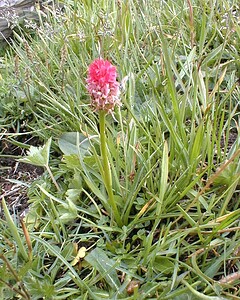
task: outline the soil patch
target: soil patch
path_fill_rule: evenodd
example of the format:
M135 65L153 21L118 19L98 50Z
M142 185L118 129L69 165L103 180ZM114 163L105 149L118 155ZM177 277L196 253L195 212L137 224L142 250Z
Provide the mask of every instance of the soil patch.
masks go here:
M42 175L43 171L43 168L38 167L28 164L22 163L17 161L17 157L25 155L25 151L7 141L7 139L2 139L0 142L0 203L3 196L9 207L10 212L15 214L20 215L24 213L28 206L28 200L27 191L32 182ZM36 145L38 140L31 138L30 141L32 145ZM0 207L0 217L2 217L2 212ZM26 142L25 138L20 142Z
M0 202L3 197L8 204L9 210L13 213L19 215L24 214L28 206L28 199L27 192L28 188L32 182L38 178L43 172L42 168L37 167L27 164L21 163L12 158L0 157ZM3 214L0 210L0 216Z

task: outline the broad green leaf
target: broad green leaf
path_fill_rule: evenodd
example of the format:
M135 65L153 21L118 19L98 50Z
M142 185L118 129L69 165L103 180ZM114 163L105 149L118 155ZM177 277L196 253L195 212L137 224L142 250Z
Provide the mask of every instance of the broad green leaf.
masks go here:
M30 147L27 153L27 156L18 160L21 162L28 163L37 166L45 167L48 165L49 159L50 149L52 138L50 138L46 143L44 146L37 147L33 146Z
M84 155L88 152L90 144L89 141L89 139L82 134L78 132L65 132L67 133L63 133L59 139L58 144L61 151L66 155L80 155L78 154Z
M65 224L66 224L73 220L77 218L78 214L76 203L78 200L80 196L81 192L81 190L77 189L68 189L66 193L66 200L64 204L58 206L58 208L60 216L60 220Z
M67 200L72 202L72 203L76 204L80 197L81 191L81 189L68 189L66 192Z
M154 264L154 268L158 271L165 274L172 274L173 272L174 267L174 263L166 257L156 257Z
M111 287L116 290L120 288L120 282L117 275L115 268L116 266L116 262L108 257L104 251L105 250L103 250L99 248L96 248L88 254L85 259L91 266L95 268Z
M64 155L63 158L63 162L66 164L67 168L72 169L81 168L81 165L77 154L73 154L69 155Z

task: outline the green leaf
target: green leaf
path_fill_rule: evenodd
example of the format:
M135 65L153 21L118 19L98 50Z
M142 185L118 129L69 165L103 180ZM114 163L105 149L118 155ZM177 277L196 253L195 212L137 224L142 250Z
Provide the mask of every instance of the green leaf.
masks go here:
M160 191L158 204L157 207L157 215L159 215L161 214L162 206L164 198L165 193L167 189L168 173L168 167L169 163L168 154L168 145L166 141L165 141L163 150L163 154L161 171L161 175L159 191Z
M49 139L44 146L37 147L33 146L30 147L26 157L19 159L20 162L28 163L37 166L45 167L48 165L49 159L50 149L52 138L49 138Z
M113 289L118 290L120 286L120 282L117 275L115 268L116 266L116 262L108 257L104 251L105 250L103 250L99 248L96 248L88 254L85 259L89 264L95 268L106 281Z
M204 130L203 123L201 123L198 128L196 134L195 134L193 143L194 144L190 145L189 153L190 151L190 163L193 167L193 171L194 170L196 169L200 159L200 151L203 151L204 149L205 144L201 142L204 140ZM201 145L202 145L202 147L198 146Z
M103 204L103 205L107 205L108 203L107 204L107 200L106 198L98 187L94 182L94 181L83 174L82 175L83 179L84 177L85 182L87 185L91 190L100 200Z
M80 197L81 191L82 190L76 189L70 189L66 191L66 199L62 205L61 203L58 207L58 211L60 216L59 218L62 222L62 223L66 224L73 220L77 218L78 214L77 208L76 204Z
M234 162L229 165L219 174L217 178L214 179L213 185L218 186L223 186L230 187L235 180L239 179L238 182L240 182L240 173L237 172L237 166L235 162Z
M154 265L154 268L158 271L165 274L172 274L174 269L174 263L166 257L156 257Z
M189 287L188 288L193 294L196 298L196 299L200 298L198 299L209 300L224 300L227 299L220 296L211 296L205 295L200 292L199 292L193 288L189 283L188 285L188 282L184 280L182 280L183 284L187 286L185 287Z
M28 255L25 249L22 239L19 234L18 229L13 220L11 216L7 206L4 198L2 198L2 203L3 209L5 216L6 220L12 235L15 241L18 246L20 255L21 255L24 260L27 261L29 260Z
M171 298L174 300L196 300L196 296L194 295L189 291L189 292L181 294L182 295L176 295L178 296Z
M66 165L67 168L71 169L75 169L79 168L80 170L81 166L80 162L78 156L79 155L73 154L69 155L64 155L63 157L63 161Z
M59 139L58 144L61 151L66 155L74 155L72 154L78 155L80 154L84 156L88 152L90 145L89 139L87 138L82 134L78 132L65 132L67 133L63 133Z

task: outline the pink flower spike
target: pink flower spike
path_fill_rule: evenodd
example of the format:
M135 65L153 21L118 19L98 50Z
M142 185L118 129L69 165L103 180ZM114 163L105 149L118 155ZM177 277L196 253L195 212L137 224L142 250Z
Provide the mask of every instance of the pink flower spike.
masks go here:
M100 58L93 61L90 65L88 70L87 87L89 93L91 97L91 102L92 106L95 111L102 110L108 113L112 113L114 109L115 105L121 105L119 98L120 93L119 84L116 79L117 76L116 67L114 66L108 61Z

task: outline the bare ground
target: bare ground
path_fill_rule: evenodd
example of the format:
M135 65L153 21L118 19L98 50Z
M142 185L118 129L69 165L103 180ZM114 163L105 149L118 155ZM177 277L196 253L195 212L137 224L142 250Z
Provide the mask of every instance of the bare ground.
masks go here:
M10 211L18 214L16 215L20 215L24 213L28 206L28 200L27 191L30 184L40 176L43 172L42 168L18 162L17 158L20 154L23 155L23 150L8 144L6 148L6 144L0 141L0 153L3 152L0 156L0 203L3 196L8 205ZM0 209L0 216L2 215L1 208Z

